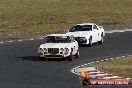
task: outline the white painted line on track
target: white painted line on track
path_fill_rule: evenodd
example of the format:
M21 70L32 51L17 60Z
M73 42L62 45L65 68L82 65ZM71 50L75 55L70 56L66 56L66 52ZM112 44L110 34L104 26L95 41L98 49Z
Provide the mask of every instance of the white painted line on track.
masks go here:
M45 38L39 38L40 40Z
M10 43L15 42L13 41L7 41Z
M3 44L5 42L0 42L0 44Z
M114 32L107 31L104 33L112 33Z
M93 64L96 62L91 62Z
M130 78L125 78L128 79L132 79Z
M107 61L110 59L105 59Z
M129 57L132 56L132 55L128 55Z
M81 65L81 67L84 67L84 65Z
M116 57L116 59L119 59L121 57Z
M80 68L82 66L77 66L77 68Z
M75 71L74 73L74 69L72 69L71 72L77 75L78 75Z
M115 58L110 58L112 60Z
M84 66L87 66L89 64L84 64Z
M73 68L73 70L77 69L75 68L77 67Z
M102 62L105 60L100 60Z
M105 33L112 33L119 32L123 32L132 31L132 29L125 29L123 30L115 30L105 31ZM31 40L36 40L33 38L31 38L29 39L20 40L22 39L19 40L15 40L18 41ZM41 36L37 39L44 39L45 37L46 36ZM12 40L8 41L6 41L10 43L15 41ZM1 44L6 43L3 41L1 42L0 43Z
M120 56L123 58L125 58L125 56Z
M126 32L124 31L120 30L122 31L116 31L119 32Z
M115 30L105 31L105 33L110 33L123 32L132 31L132 29L126 29L122 30Z
M20 41L24 41L22 40L16 40L20 42Z
M46 36L40 36L40 38L44 38Z
M28 40L35 40L32 38L30 39Z
M129 31L127 32L132 31L132 29L125 29L125 31Z
M96 63L99 63L101 61L96 61Z
M76 74L76 75L81 75L81 72L80 72L81 67L84 67L85 68L85 71L88 71L86 70L87 68L86 66L88 66L88 69L90 67L91 68L91 65L93 68L92 63L98 63L99 62L107 61L107 60L113 60L114 58L105 59L104 60L103 59L99 61L91 62L91 63L87 63L88 64L81 65L76 67L72 69L71 69L71 71L73 74ZM93 72L93 74L94 76L100 76L103 77L104 76L106 79L113 78L113 79L129 79L132 82L131 78L124 78L124 77L114 76L112 74L109 74L109 73L102 73L99 70L95 69L96 70L96 72ZM120 56L120 57L117 57L115 59L121 58L121 57L132 56L132 55ZM92 72L91 73L92 74ZM85 66L85 67L84 66ZM95 68L95 67L94 68ZM97 73L97 74L96 74Z
M73 68L76 69L78 69L78 67Z

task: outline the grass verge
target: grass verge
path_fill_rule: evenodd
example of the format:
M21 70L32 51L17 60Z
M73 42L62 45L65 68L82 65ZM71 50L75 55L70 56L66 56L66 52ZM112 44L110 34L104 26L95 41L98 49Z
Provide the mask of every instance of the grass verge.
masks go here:
M111 73L111 74L119 76L129 78L127 77L132 78L132 57L124 57L126 58L121 58L108 61L102 62L98 64L95 65L95 67L99 70L103 71L107 73Z
M132 22L132 1L130 0L0 0L0 36L13 36L18 35L24 33L29 33L53 31L68 29L73 25L77 23L90 22L92 22L103 25L105 28L106 26L105 30L111 29L119 29L128 27Z

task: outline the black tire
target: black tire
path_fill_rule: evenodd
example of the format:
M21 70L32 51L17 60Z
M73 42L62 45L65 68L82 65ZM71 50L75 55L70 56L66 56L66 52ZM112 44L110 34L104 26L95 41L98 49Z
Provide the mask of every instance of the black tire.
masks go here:
M89 42L89 47L92 47L93 46L92 41L92 37L90 37Z
M101 39L102 40L97 43L102 44L104 43L104 39L102 35Z
M73 61L73 55L71 53L71 55L67 57L68 62L69 61Z
M75 53L75 58L79 58L79 53L78 49L76 55Z

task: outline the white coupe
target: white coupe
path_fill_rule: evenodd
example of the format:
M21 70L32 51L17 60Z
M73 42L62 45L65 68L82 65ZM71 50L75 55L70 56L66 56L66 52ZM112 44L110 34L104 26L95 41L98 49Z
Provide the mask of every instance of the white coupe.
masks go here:
M73 60L73 56L74 57L78 58L79 56L78 42L75 40L74 40L73 36L65 34L50 34L52 35L47 35L45 39L44 38L44 43L40 45L40 47L38 49L38 56L39 60L44 60L48 58L63 58L69 60L67 61L71 61Z
M93 23L84 23L80 24L77 24L72 27L66 34L71 35L73 35L75 39L76 40L77 40L79 44L86 44L90 46L94 45L93 44L93 43L98 42L99 44L103 44L104 40L105 33L103 27L101 26L99 26Z

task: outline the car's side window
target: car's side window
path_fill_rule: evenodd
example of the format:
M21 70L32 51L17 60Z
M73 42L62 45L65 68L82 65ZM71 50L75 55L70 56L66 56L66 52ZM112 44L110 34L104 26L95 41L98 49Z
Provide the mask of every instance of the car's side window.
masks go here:
M74 32L75 30L75 26L74 26L68 31L70 32Z

